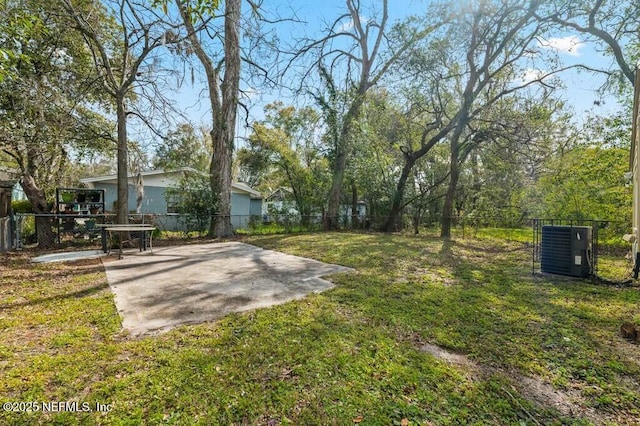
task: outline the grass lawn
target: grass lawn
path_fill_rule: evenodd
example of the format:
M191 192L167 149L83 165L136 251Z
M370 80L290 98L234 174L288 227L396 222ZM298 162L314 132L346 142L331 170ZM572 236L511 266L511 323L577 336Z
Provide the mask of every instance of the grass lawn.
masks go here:
M318 233L283 236L252 236L247 243L355 268L357 272L333 275L336 289L276 307L232 315L214 323L180 327L164 334L134 339L120 332L120 321L99 259L65 264L29 264L27 253L0 256L0 402L26 402L42 410L44 401L77 401L79 409L95 409L95 403L109 404L110 412L20 413L0 411L0 424L200 424L295 425L492 424L640 424L640 346L617 336L622 321L640 322L640 288L596 285L588 281L531 275L531 253L521 242L509 242L494 236L468 236L446 243L431 235L408 236L359 233ZM526 388L546 389L547 399ZM436 344L445 357L432 354Z

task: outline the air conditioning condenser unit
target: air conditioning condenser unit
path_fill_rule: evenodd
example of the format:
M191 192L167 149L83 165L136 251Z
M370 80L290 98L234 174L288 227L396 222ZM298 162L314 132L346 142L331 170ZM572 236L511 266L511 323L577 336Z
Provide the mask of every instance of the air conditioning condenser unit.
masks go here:
M580 277L588 277L592 275L591 256L592 228L588 226L546 225L542 227L541 250L541 271L546 273Z

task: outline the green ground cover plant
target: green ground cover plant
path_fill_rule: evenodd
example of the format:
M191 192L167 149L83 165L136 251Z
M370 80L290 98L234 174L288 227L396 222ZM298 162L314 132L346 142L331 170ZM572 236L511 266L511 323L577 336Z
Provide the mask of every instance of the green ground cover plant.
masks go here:
M297 424L379 425L402 424L450 425L457 424L637 424L640 420L640 346L617 335L622 321L640 322L640 288L613 286L553 276L532 275L529 246L491 235L443 241L432 234L414 235L327 233L247 237L247 243L355 268L354 272L332 275L335 289L282 305L228 316L216 322L179 327L167 333L134 339L120 331L120 321L100 260L41 265L29 264L29 253L3 254L0 260L0 402L73 401L108 405L109 412L19 413L0 410L1 424L237 424L260 425ZM525 378L555 391L558 399L541 400L521 386ZM430 344L439 348L458 363L425 350ZM610 260L622 270L625 260Z

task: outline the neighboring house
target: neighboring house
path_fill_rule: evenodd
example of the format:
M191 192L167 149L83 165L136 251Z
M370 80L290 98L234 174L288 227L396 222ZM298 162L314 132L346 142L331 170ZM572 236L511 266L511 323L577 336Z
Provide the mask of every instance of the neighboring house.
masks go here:
M27 198L21 185L19 181L13 186L12 193L12 200L15 201L26 200Z
M280 187L273 191L266 197L263 206L263 217L267 220L282 220L282 216L295 217L300 217L295 203L292 190L286 187ZM352 218L352 208L351 204L341 204L339 210L340 220L347 224L351 224ZM367 203L364 201L358 201L356 211L357 218L361 222L365 221L367 213ZM322 220L322 212L317 211L311 214L311 220L318 222Z
M0 252L4 252L10 250L13 245L13 230L11 218L11 210L12 192L15 185L15 181L9 179L9 175L0 171Z
M19 181L19 176L20 174L18 170L11 168L0 166L0 181L6 182L13 182L12 195L12 201L22 200L26 200L27 198L25 194Z
M365 221L367 214L367 206L366 202L361 200L357 202L356 209L356 215L359 221ZM340 212L341 218L350 224L352 219L352 205L342 204L340 207Z
M144 193L141 208L141 214L153 214L163 216L161 225L166 229L178 229L179 225L177 215L176 204L177 200L169 198L166 193L167 188L178 186L180 179L187 173L202 173L190 168L183 168L172 171L153 170L141 173L143 179ZM261 217L262 213L262 195L244 183L233 182L231 192L231 222L236 229L247 227L251 216ZM113 212L117 198L117 175L104 176L80 179L88 188L105 189L105 209ZM128 205L130 210L135 210L137 203L137 191L135 185L136 175L129 175L129 194Z
M289 215L294 216L299 215L294 198L292 190L286 187L280 187L273 191L265 198L263 206L263 215Z

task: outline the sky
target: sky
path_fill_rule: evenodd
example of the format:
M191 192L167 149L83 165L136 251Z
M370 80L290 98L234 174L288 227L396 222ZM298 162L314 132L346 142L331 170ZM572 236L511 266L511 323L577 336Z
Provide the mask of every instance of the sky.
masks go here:
M296 0L290 1L266 0L265 5L276 7L278 16L294 16L304 22L280 24L279 35L283 39L304 34L319 34L341 13L346 12L344 0ZM617 109L618 105L613 96L602 99L598 91L605 79L584 71L580 72L574 70L559 75L566 87L564 94L567 102L575 111L574 118L578 123L592 111L599 114L607 114ZM604 56L596 51L593 46L583 42L579 36L568 34L559 34L555 37L537 42L542 49L555 49L564 65L583 63L595 67L607 66L613 62L612 58ZM194 124L210 125L209 102L204 84L196 82L195 86L187 83L177 91L175 97L180 107ZM257 88L249 87L245 83L242 87L248 95L243 99L251 104L249 121L263 118L262 106L278 99L286 103L294 101L284 94L271 91L260 92ZM390 0L389 18L391 22L400 20L412 14L418 14L427 9L428 0ZM238 121L236 147L242 147L248 132L244 124L245 112L240 108ZM529 69L523 79L531 78L544 70L541 65L539 69Z
M605 113L610 112L618 106L617 100L610 96L602 97L598 90L605 82L604 76L598 75L585 71L578 71L574 70L565 72L560 77L566 86L565 95L567 100L575 109L578 115L595 108L596 112ZM613 68L617 67L613 58L597 51L594 46L583 41L579 36L571 34L562 36L554 37L539 43L543 47L556 50L565 66L571 65L582 64L595 68ZM605 100L603 104L598 107L593 103Z
M283 17L287 16L294 17L298 22L283 23L278 31L279 35L285 42L289 39L303 34L321 37L324 30L341 14L347 12L344 0L294 0L290 1L266 0L265 5L275 5L276 12L271 15ZM188 84L176 92L180 104L195 123L202 121L206 122L210 121L209 102L206 96L205 86L201 84L192 85ZM393 22L401 20L412 14L418 14L426 9L427 0L390 0L389 21ZM261 92L257 89L243 84L241 88L251 97L251 102L259 104L251 109L251 118L263 118L262 106L277 100L284 100L281 93L275 93L268 91ZM370 0L363 0L364 4ZM396 7L401 3L403 7Z

